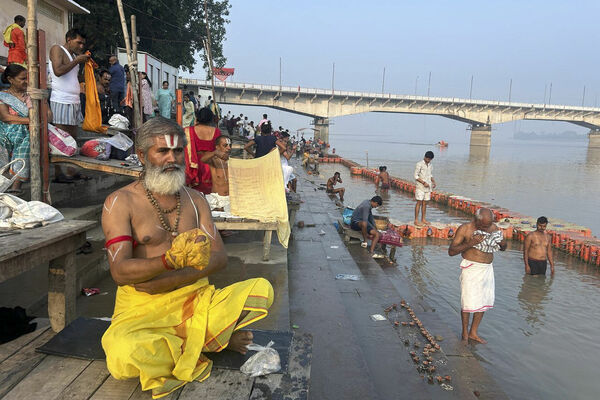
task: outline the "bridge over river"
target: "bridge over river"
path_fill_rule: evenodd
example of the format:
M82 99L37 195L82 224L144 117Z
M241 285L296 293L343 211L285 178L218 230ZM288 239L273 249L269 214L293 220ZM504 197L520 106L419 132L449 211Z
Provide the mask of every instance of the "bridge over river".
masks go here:
M490 146L491 140L492 125L518 120L540 120L569 122L589 129L589 147L600 147L600 108L549 104L539 104L442 97L433 97L348 91L243 83L215 82L215 96L218 104L230 104L268 107L308 116L313 118L317 137L325 141L329 141L329 119L342 116L370 112L379 112L436 115L464 122L468 125L471 135L470 140L471 146ZM185 89L210 88L211 81L181 78L178 85Z

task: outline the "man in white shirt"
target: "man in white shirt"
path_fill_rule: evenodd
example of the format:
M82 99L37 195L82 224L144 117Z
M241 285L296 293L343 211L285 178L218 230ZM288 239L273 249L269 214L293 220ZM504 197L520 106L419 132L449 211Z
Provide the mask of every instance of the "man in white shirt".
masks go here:
M64 45L55 45L51 47L49 58L49 73L51 77L52 87L50 98L50 106L53 116L54 125L70 134L73 138L77 138L77 128L83 121L80 93L79 76L80 64L85 64L91 57L84 53L86 43L86 35L78 29L74 28L66 32ZM80 173L76 174L74 169L68 167L66 175L59 165L55 165L55 182L62 183L73 183L74 179L87 178Z
M414 224L417 226L426 225L430 223L426 220L426 211L427 203L430 199L431 191L437 186L432 174L432 167L431 162L434 157L433 151L427 151L425 154L424 159L420 161L416 164L414 176L416 182L415 197L416 201L415 212L415 217ZM418 219L419 213L421 209L421 220Z

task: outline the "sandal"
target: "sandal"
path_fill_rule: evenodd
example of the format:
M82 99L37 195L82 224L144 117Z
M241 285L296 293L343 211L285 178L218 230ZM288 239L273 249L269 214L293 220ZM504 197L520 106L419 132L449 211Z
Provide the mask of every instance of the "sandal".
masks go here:
M93 252L92 245L89 241L86 241L84 245L79 248L76 253L77 254L90 254Z
M18 197L24 194L24 191L21 189L9 189L4 193L9 194L10 194Z
M85 175L79 172L77 172L71 177L75 180L81 180L88 181L92 179L92 177Z
M55 176L55 178L52 182L56 183L60 183L71 184L75 181L73 177L62 174Z

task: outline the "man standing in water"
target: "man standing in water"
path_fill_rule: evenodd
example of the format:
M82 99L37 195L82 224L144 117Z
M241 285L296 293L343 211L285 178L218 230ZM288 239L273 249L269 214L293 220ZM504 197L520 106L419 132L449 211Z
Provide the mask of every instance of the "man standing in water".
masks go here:
M387 171L387 167L385 166L380 166L379 169L380 173L376 179L376 186L379 187L380 182L381 184L381 189L386 190L390 189L390 179L389 174Z
M537 275L546 275L547 262L550 262L551 275L554 275L554 263L552 253L550 236L546 232L548 221L545 216L542 216L537 219L536 226L536 231L529 233L525 239L523 256L525 265L525 270L526 274Z
M485 340L479 337L477 331L485 311L493 307L495 294L494 272L492 262L494 257L493 253L499 250L504 251L507 245L502 233L494 223L494 214L488 208L479 208L472 222L461 225L457 230L455 236L448 250L450 256L461 254L463 259L460 265L461 271L460 281L461 285L461 308L462 330L462 342L467 343L469 339L485 344ZM470 314L473 314L472 325L468 330Z
M415 197L416 201L415 212L415 217L414 224L417 226L429 224L429 223L426 219L426 213L427 203L430 199L431 191L437 186L432 174L432 167L431 162L434 157L433 151L427 151L425 154L424 159L420 161L416 164L414 176L416 182ZM421 221L418 220L419 210L421 210Z

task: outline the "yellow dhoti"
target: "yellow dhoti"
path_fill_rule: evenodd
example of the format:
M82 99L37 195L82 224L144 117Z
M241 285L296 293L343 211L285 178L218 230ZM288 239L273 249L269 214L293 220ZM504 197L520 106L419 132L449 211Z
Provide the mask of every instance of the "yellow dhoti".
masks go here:
M216 289L205 279L168 293L152 295L137 291L131 286L122 286L118 288L114 315L110 326L102 338L102 345L106 354L107 367L114 378L123 379L139 377L143 390L152 390L153 399L163 397L188 382L195 380L202 381L210 375L212 362L201 353L222 351L227 346L233 332L265 317L273 301L273 288L267 280L258 278L236 283L222 289ZM248 315L238 322L242 311L249 311Z

